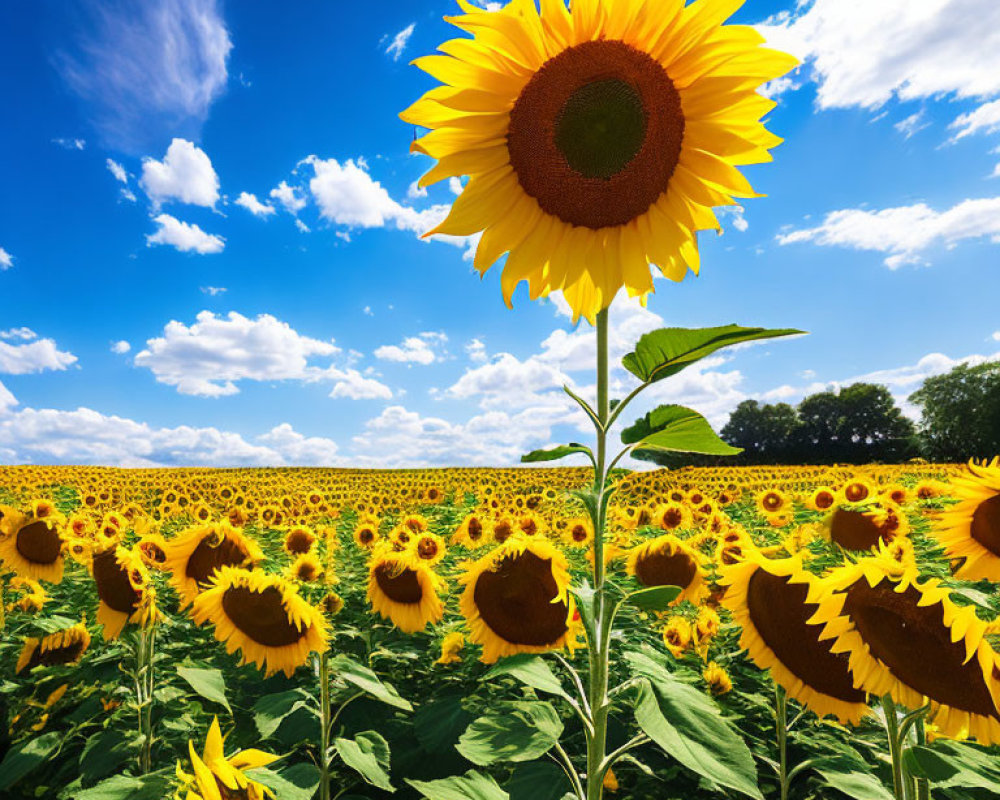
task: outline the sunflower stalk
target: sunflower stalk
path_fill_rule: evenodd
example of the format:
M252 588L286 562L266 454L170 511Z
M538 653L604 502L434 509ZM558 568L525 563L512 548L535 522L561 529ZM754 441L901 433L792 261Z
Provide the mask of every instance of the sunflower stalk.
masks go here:
M900 735L900 726L897 708L890 695L885 695L881 700L891 757L893 781L893 787L895 800L910 800L908 789L908 785L903 772L902 757L903 741Z
M153 719L153 694L155 686L153 661L155 657L155 626L151 623L147 626L141 627L136 636L134 649L135 661L134 684L136 700L138 734L140 742L140 751L138 759L139 773L144 775L152 771Z
M331 716L330 684L329 667L327 652L323 651L319 657L319 668L321 727L319 758L320 762L320 777L319 796L320 800L330 800L330 766L331 762L330 751L330 738L332 726L335 720Z
M779 760L778 765L778 773L780 792L780 800L788 800L790 784L790 778L788 770L787 748L788 726L788 701L787 694L782 686L775 684L775 706L776 728Z

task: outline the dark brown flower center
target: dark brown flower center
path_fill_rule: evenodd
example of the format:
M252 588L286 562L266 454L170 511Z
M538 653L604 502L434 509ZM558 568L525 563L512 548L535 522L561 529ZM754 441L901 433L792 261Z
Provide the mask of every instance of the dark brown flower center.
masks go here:
M482 573L477 579L474 591L474 601L481 617L493 633L509 643L531 646L546 646L554 644L567 632L568 606L564 601L552 602L559 592L552 570L551 559L543 559L528 550L518 555L512 554L503 558L495 570Z
M853 503L860 502L867 498L869 493L868 487L861 483L851 483L845 489L845 497L848 501Z
M690 584L697 572L697 564L689 554L679 549L671 553L666 547L640 555L635 562L635 574L640 583L646 586L678 586L685 589Z
M205 587L214 573L223 566L238 566L246 560L248 553L235 541L227 536L219 545L213 546L211 536L201 541L188 558L185 573L187 577L195 580L200 587Z
M359 531L358 538L361 543L365 545L371 543L374 539L374 532L368 528L364 528Z
M429 560L434 558L438 555L439 547L436 541L429 537L425 537L418 540L416 547L417 553L420 558Z
M815 498L815 506L820 510L825 510L831 507L835 501L833 494L826 490L818 492Z
M574 541L579 543L587 540L589 535L587 528L582 524L576 524L571 531L571 536Z
M417 604L423 599L423 590L415 571L406 567L400 569L399 565L390 562L383 564L376 568L375 573L376 582L384 594L392 601L404 604Z
M51 528L44 522L39 520L26 524L17 532L15 544L17 552L26 560L33 563L46 565L55 563L59 557L62 543L57 530Z
M945 705L964 711L1000 719L977 658L966 661L966 648L963 638L952 643L950 630L944 625L944 608L941 603L920 607L921 593L911 585L902 593L894 591L895 584L886 578L873 588L862 578L848 589L844 608L873 656L884 664L900 682L917 692Z
M72 663L78 660L83 651L83 641L75 641L67 645L42 651L40 646L35 649L27 665L28 670L38 666L51 666Z
M306 531L298 529L294 529L287 535L285 544L288 551L293 554L303 554L309 552L314 541L314 537Z
M483 528L482 524L478 518L474 517L469 520L467 530L468 538L472 541L477 541L483 536Z
M277 588L270 586L259 592L243 586L232 586L223 593L222 604L223 610L232 623L244 634L259 644L269 647L280 647L293 644L306 635L307 627L300 631L292 622L282 603L282 594Z
M766 511L773 512L779 510L783 504L783 498L775 492L768 492L763 498L762 504Z
M646 212L667 188L679 159L684 130L684 119L678 92L660 64L649 55L621 41L605 40L586 42L567 49L545 63L524 87L511 112L507 144L512 166L524 191L536 199L543 210L569 224L597 229L625 224Z
M830 650L833 640L820 641L821 625L812 625L807 622L819 607L806 603L809 588L804 584L790 583L788 577L774 575L763 569L758 569L749 580L747 592L747 606L751 620L757 633L786 669L813 690L849 703L865 702L866 693L854 688L847 654L834 654Z
M510 523L504 521L497 524L494 528L494 538L496 542L501 543L505 542L513 532Z
M130 614L135 611L141 597L140 593L133 588L128 571L119 565L116 553L116 548L112 547L94 555L92 563L93 574L99 598L109 607L117 612Z
M882 530L871 518L861 512L839 508L834 512L831 522L831 540L843 548L850 551L867 551L876 546L882 537Z
M1000 556L1000 493L979 504L973 514L971 523L970 534L972 538L995 555Z
M664 512L662 519L662 527L665 529L676 529L683 523L683 512L678 508L671 508Z

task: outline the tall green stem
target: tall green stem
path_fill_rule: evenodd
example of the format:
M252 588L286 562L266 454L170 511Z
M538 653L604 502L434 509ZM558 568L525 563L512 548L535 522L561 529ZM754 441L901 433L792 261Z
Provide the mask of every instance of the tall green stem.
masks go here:
M601 800L603 793L603 783L607 742L607 726L610 709L608 690L611 629L611 608L604 591L605 575L604 552L606 471L607 447L607 426L610 414L608 362L608 310L598 312L596 323L597 353L597 415L600 424L596 426L597 446L594 491L596 506L592 513L594 529L594 641L589 643L589 700L593 723L593 730L588 739L586 800Z
M329 667L327 653L323 652L319 658L319 672L321 716L320 759L320 800L330 800L330 739L332 724L331 713Z
M930 796L930 785L928 779L916 779L916 794L917 800L929 800ZM923 716L915 722L916 740L917 745L921 746L925 746L927 742L926 729Z
M155 643L155 625L151 622L145 627L141 627L136 637L135 664L135 687L137 710L137 722L140 742L139 767L140 774L146 774L152 770L153 722L153 696L155 688L154 673Z
M775 684L775 700L776 728L779 757L780 800L787 800L789 795L789 786L787 752L787 743L788 725L787 714L788 704L787 695L782 686Z
M890 695L886 695L881 700L890 750L892 765L894 796L897 800L906 800L906 785L903 774L902 763L902 745L899 734L899 721L896 706Z

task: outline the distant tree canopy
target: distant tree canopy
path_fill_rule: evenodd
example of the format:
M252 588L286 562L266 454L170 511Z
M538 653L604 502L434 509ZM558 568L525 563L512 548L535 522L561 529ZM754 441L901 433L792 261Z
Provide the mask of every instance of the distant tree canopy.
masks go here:
M924 453L928 459L938 461L963 461L971 457L990 458L1000 453L1000 363L993 362L974 366L960 365L948 373L926 379L921 388L910 397L911 402L921 408L922 416L920 432Z

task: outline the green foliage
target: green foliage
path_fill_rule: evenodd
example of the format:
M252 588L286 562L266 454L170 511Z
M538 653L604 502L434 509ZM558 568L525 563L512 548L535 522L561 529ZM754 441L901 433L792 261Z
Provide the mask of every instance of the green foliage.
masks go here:
M522 456L520 460L524 463L544 462L562 459L568 456L581 453L587 455L590 460L594 461L593 454L590 448L584 445L576 443L571 443L568 445L563 445L548 449L544 449L536 450Z
M421 795L429 800L509 800L509 794L502 790L492 778L474 770L470 770L463 776L452 777L440 780L428 781L407 780L407 783L417 790Z
M345 764L358 772L367 783L390 792L394 791L388 773L390 762L390 750L388 742L376 731L366 731L358 734L354 739L339 738L334 741L334 746Z
M546 754L556 743L563 732L563 723L552 705L546 702L514 701L498 704L487 714L476 719L461 737L457 746L458 751L467 759L478 766L485 766L500 762L520 762L534 760Z
M742 451L721 440L703 416L689 408L677 405L661 405L621 432L622 443L633 445L636 450L670 451L725 456L735 455Z
M193 667L182 665L177 667L177 674L189 684L194 691L202 697L223 706L227 711L232 713L225 693L226 689L224 679L220 670Z
M973 366L961 364L946 374L928 378L910 400L922 409L921 437L924 454L929 459L940 461L964 461L972 457L991 458L1000 452L1000 364L994 362Z

